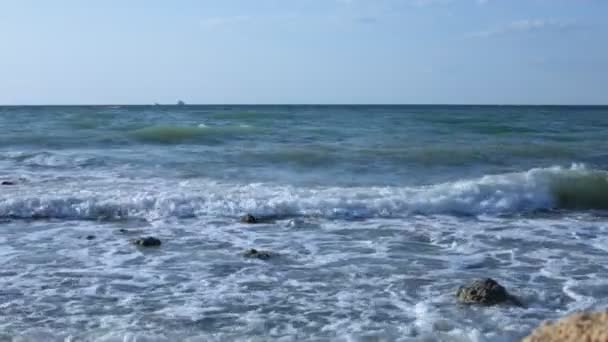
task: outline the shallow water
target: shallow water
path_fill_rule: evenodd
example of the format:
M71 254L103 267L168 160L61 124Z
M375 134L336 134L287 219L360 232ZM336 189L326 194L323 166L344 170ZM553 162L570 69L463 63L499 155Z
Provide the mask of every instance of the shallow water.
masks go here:
M345 106L222 106L142 107L0 107L0 180L15 181L15 186L0 186L0 340L62 341L291 340L514 341L524 336L541 321L581 309L605 308L608 258L608 189L607 156L608 107ZM470 279L489 276L498 280L527 306L468 307L455 303L455 289ZM152 249L135 248L128 240L149 235L161 238L163 246ZM267 249L276 255L267 261L242 258L247 248ZM257 225L239 224L238 217L247 212L272 219Z

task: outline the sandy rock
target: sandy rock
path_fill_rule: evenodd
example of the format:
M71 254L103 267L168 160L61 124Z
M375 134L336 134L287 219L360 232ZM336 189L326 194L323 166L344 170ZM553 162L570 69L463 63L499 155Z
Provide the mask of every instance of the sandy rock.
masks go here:
M566 317L556 322L546 322L533 331L531 335L523 339L523 342L601 342L608 341L608 312L598 312L592 313L588 312L584 313L577 313Z

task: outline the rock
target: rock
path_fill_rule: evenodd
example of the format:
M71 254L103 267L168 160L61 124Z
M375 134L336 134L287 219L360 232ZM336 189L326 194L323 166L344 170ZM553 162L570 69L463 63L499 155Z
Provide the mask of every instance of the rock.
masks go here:
M573 314L556 322L545 322L533 331L532 334L522 340L522 342L577 342L581 341L590 342L603 342L608 341L608 312L586 312Z
M15 182L9 181L2 181L0 184L4 186L12 186L16 184Z
M96 238L97 237L93 235L89 235L85 237L85 239L90 240L92 240Z
M146 234L145 230L141 229L131 229L121 228L116 231L117 234L132 236L139 236L144 235Z
M505 288L492 279L489 278L483 279L476 280L469 284L460 287L457 291L456 295L459 302L466 304L472 304L493 305L511 301L516 305L520 305L518 301L507 292Z
M243 223L254 224L258 222L258 220L254 216L250 214L246 214L240 218L240 221Z
M142 237L144 238L133 239L131 242L136 245L144 247L157 247L161 245L161 240L158 239L153 237Z
M248 249L244 254L245 257L250 258L255 258L263 260L266 260L270 258L271 256L270 252L264 251L259 251L255 249Z

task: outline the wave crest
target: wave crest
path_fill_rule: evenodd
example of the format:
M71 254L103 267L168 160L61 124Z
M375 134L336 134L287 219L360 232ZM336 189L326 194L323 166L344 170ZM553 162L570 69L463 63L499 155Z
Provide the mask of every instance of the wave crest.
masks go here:
M216 142L223 138L253 132L252 126L242 125L211 126L204 124L200 124L195 126L178 126L164 125L144 127L130 132L131 136L138 140L149 143L172 144L190 142Z
M524 172L485 176L480 178L418 187L343 187L303 188L263 184L244 185L220 183L207 180L189 180L178 184L152 180L133 182L110 180L100 183L80 183L76 181L56 185L55 189L49 188L26 191L4 192L0 198L0 217L25 218L114 219L137 218L151 220L175 217L180 218L207 216L236 216L246 212L262 215L282 217L291 216L318 216L328 218L402 217L413 214L443 214L466 215L491 214L514 214L546 209L608 209L608 172L600 170L591 170L579 165L568 168L555 167L534 169Z

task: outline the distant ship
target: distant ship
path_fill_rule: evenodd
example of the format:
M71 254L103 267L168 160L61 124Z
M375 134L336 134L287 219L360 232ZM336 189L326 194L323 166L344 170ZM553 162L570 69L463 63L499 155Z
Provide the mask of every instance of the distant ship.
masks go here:
M181 100L180 99L177 103L177 106L184 106L185 104L185 102Z

